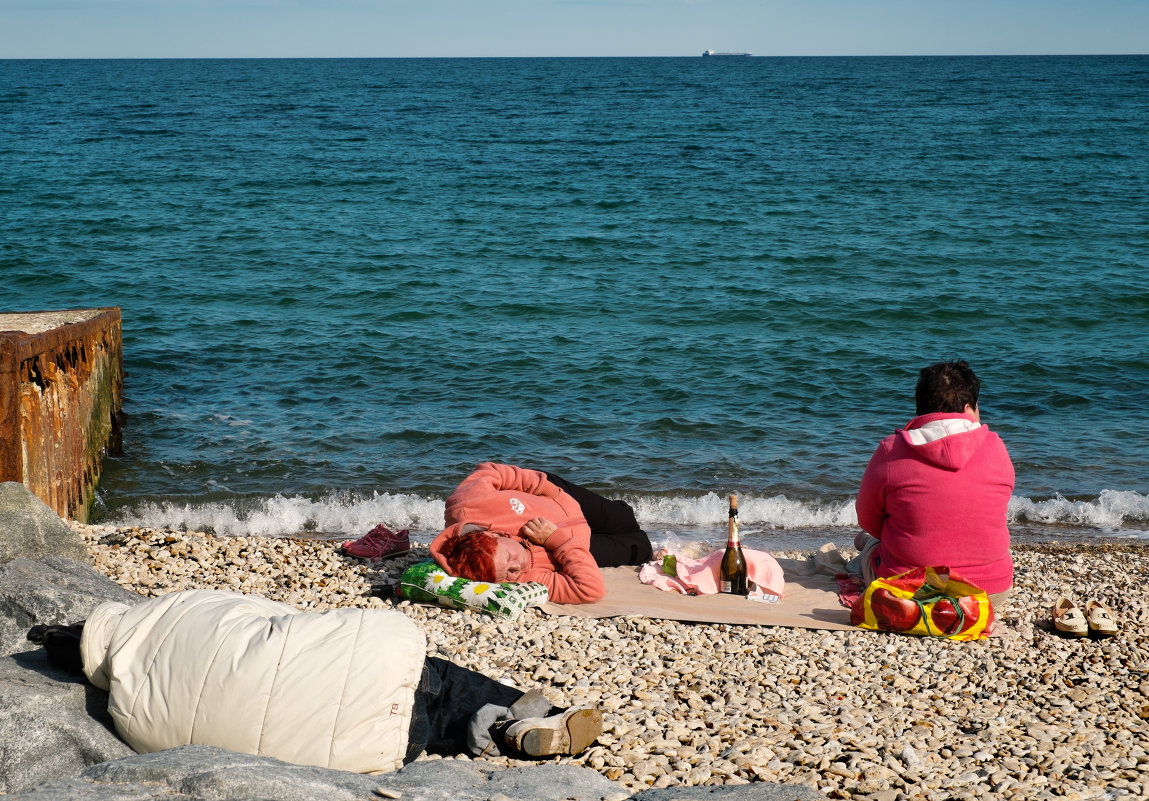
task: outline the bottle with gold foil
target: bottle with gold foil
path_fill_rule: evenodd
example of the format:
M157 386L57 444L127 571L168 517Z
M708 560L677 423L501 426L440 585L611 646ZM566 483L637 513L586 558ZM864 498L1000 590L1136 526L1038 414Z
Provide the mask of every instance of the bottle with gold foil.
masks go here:
M728 540L725 552L720 564L719 579L720 592L744 596L748 595L747 571L747 563L741 547L738 522L737 496L732 494L729 498L729 509Z

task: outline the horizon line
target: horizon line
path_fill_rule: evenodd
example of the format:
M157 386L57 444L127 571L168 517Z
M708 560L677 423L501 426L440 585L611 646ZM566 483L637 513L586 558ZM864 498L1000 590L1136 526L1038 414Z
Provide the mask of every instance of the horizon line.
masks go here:
M447 60L452 59L489 60L546 59L550 60L599 59L700 59L704 57L700 53L695 55L684 54L664 55L567 55L563 56L517 55L469 55L341 56L234 56L28 56L22 57L0 56L0 61L149 61L226 60ZM1038 58L1065 57L1144 57L1149 53L1088 52L1076 53L1049 52L1045 53L929 53L847 54L779 54L761 55L736 53L737 60L753 59L844 58Z

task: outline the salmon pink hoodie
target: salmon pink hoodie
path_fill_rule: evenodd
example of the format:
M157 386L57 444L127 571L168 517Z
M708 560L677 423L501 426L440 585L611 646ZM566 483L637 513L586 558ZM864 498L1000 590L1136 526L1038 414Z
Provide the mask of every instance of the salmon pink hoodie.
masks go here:
M446 544L463 533L483 529L516 539L527 547L532 565L516 581L542 583L547 587L550 601L557 603L588 603L600 600L606 594L603 578L589 550L591 532L578 503L567 493L547 479L545 473L504 464L485 462L463 481L446 501L445 518L446 528L435 538L430 547L432 556L439 565L454 575L455 571L442 554ZM520 533L524 523L536 517L543 517L558 527L547 539L544 546L536 545Z
M1016 477L1004 442L971 414L935 413L918 417L880 443L864 473L855 506L860 527L882 542L874 552L875 576L888 577L917 567L946 566L991 595L1011 588L1013 572L1006 512Z

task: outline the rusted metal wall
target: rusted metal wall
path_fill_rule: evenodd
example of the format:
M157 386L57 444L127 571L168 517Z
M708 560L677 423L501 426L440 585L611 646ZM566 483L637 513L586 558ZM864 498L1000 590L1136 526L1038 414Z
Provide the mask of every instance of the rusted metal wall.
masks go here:
M120 452L123 384L121 314L119 307L55 312L0 314L0 481L17 481L25 485L61 516L87 523L104 454Z

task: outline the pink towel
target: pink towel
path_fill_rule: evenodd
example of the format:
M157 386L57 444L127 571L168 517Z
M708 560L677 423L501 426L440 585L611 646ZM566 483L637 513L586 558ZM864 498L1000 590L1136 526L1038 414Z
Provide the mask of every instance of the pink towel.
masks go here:
M675 555L677 576L666 575L662 570L662 559L646 563L639 570L639 580L663 590L677 592L688 595L704 595L717 594L719 585L719 566L725 549L713 552L701 560ZM747 563L748 580L758 586L762 591L782 598L784 586L783 570L773 556L766 552L744 548L743 552Z
M865 593L866 587L861 578L855 575L846 573L838 573L835 577L838 587L838 596L840 604L847 608L851 608L857 599Z

